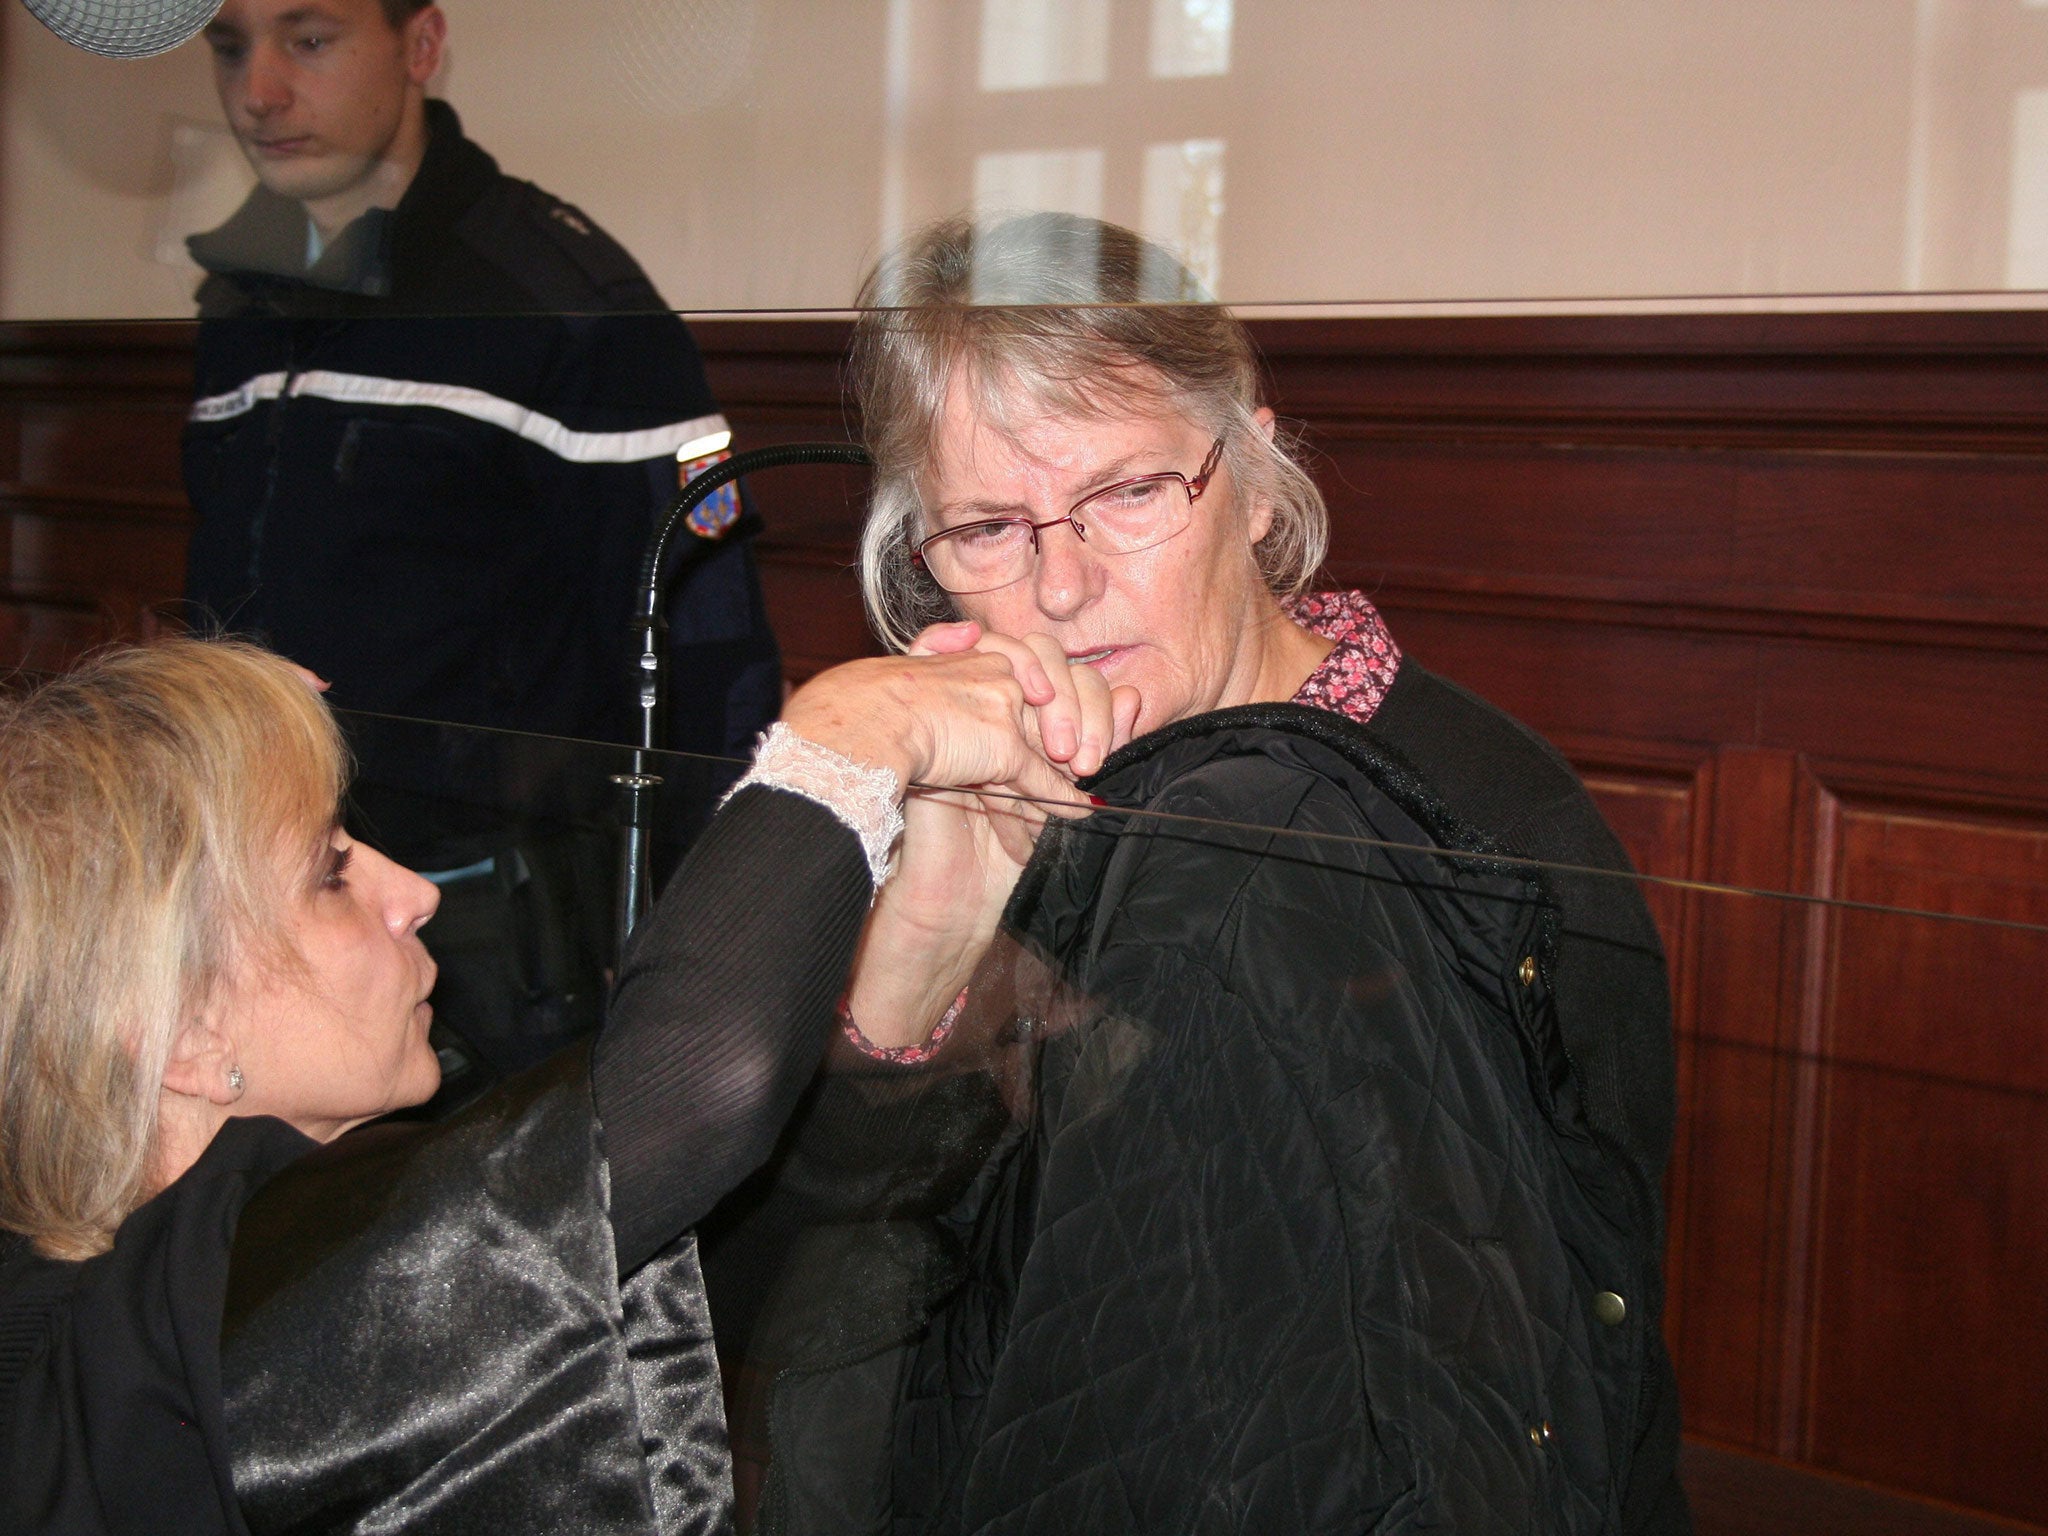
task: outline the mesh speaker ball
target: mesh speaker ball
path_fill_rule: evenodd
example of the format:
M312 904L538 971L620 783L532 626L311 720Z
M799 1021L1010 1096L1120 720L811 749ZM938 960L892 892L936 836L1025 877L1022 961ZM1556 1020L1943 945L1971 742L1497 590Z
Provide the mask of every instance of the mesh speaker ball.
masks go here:
M22 0L29 12L66 42L111 58L142 58L166 52L201 32L217 11L223 0Z

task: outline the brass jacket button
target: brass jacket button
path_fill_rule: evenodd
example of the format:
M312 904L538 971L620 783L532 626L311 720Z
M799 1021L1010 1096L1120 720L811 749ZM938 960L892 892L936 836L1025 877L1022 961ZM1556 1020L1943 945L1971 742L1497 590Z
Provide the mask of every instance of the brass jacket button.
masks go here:
M1518 977L1521 984L1525 987L1532 985L1536 978L1538 971L1537 962L1533 956L1525 956L1522 960L1518 969Z
M1529 1428L1528 1434L1532 1444L1540 1448L1548 1444L1554 1436L1551 1423L1546 1419Z
M1610 1327L1619 1326L1627 1317L1627 1306L1623 1297L1611 1291L1600 1291L1593 1299L1593 1312L1598 1321Z

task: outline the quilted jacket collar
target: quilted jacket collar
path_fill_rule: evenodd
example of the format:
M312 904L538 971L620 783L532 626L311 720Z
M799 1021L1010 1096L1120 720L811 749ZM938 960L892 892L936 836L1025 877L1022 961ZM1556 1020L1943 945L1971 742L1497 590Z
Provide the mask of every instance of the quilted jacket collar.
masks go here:
M1151 809L1173 782L1205 762L1270 750L1272 736L1320 744L1363 773L1374 789L1415 822L1437 849L1474 856L1446 863L1521 883L1527 895L1542 899L1546 893L1541 872L1533 863L1456 815L1401 753L1366 727L1326 711L1290 703L1258 703L1211 712L1178 721L1126 744L1081 786L1108 802L1113 809L1084 823L1099 832L1096 822L1112 819L1116 810ZM1071 824L1055 822L1014 893L1006 922L1017 928L1029 927L1027 918L1056 874L1069 889L1086 886L1112 854L1112 838L1073 836Z
M1467 980L1522 1018L1539 1096L1551 1103L1573 1074L1569 1054L1547 1011L1533 1009L1528 983L1519 979L1524 957L1534 962L1547 993L1554 973L1558 910L1540 866L1454 814L1423 774L1370 728L1323 710L1287 703L1260 703L1190 717L1132 741L1084 785L1111 807L1081 822L1053 822L1006 908L1003 926L1073 976L1084 970L1097 927L1114 909L1112 866L1122 839L1174 825L1192 836L1241 840L1239 825L1270 826L1270 808L1253 803L1223 807L1226 814L1189 817L1174 787L1199 769L1233 758L1276 755L1342 784L1358 806L1357 835L1377 844L1381 863L1416 889ZM1351 844L1304 838L1304 860L1351 864L1363 851ZM1208 901L1215 893L1189 891L1190 901Z

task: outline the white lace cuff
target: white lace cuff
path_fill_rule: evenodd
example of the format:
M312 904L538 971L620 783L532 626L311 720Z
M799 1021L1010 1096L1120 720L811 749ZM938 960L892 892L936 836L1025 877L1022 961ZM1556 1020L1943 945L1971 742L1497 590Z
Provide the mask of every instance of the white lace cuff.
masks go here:
M756 746L751 769L728 791L727 799L749 785L764 785L799 795L824 807L859 837L877 888L888 876L892 850L905 825L899 803L904 788L893 770L863 765L833 750L807 740L779 721L764 731Z

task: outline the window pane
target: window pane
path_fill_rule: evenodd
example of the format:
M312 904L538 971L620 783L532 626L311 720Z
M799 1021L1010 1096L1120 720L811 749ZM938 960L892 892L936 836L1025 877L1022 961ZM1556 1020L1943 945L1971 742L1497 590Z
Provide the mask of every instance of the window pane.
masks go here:
M984 92L1101 83L1107 78L1108 38L1108 0L983 0L979 81Z
M974 203L977 212L990 213L1049 210L1101 217L1104 157L1100 148L990 153L976 157Z
M2014 110L2008 247L2007 286L2015 288L2048 288L2048 89L2035 88L2017 93Z
M1153 0L1150 68L1153 76L1167 78L1219 75L1229 73L1233 0Z
M1200 139L1147 146L1144 165L1142 232L1179 256L1212 294L1219 290L1221 227L1224 210L1224 140Z

